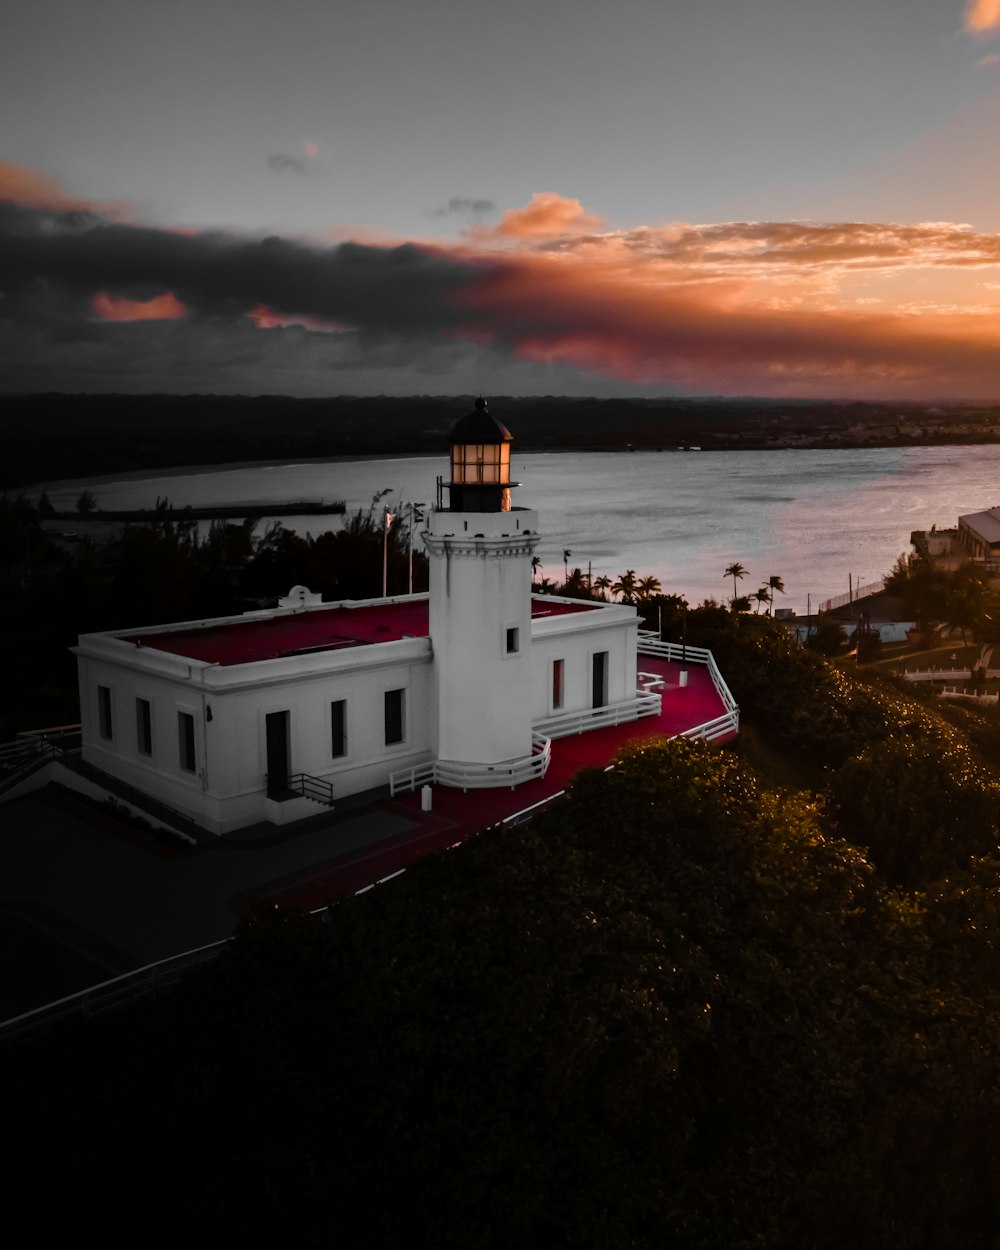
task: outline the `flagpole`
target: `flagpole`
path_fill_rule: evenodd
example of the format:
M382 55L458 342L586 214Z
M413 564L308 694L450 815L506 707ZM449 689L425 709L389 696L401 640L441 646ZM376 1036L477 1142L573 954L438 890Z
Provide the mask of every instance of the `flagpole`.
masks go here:
M387 539L389 524L389 516L388 509L385 508L383 522L383 575L382 598L387 597Z

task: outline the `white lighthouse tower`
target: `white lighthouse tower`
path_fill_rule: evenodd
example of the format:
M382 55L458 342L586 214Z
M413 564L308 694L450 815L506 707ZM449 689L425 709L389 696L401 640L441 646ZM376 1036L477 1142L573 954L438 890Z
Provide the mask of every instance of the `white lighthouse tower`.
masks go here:
M430 564L430 633L435 671L437 760L484 766L528 758L532 751L530 641L531 619L531 558L539 539L535 511L511 507L510 457L512 434L489 413L486 401L479 398L474 411L458 423L451 434L450 506L433 511L423 537Z

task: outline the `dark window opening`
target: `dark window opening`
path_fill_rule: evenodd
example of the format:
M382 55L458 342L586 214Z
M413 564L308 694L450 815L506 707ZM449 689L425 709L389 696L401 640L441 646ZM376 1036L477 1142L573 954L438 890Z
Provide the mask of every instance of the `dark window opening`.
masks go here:
M506 629L506 637L505 646L507 654L515 654L519 652L519 627L510 627Z
M336 758L345 756L347 752L346 700L338 700L331 703L331 757Z
M109 687L98 685L98 710L99 734L102 739L110 741L113 737L112 698L112 693Z
M395 689L386 691L384 697L385 731L385 742L386 746L402 743L404 739L404 689Z
M152 755L151 705L148 699L136 698L137 745L139 753L148 756Z
M186 712L178 712L179 761L180 767L183 771L194 773L196 769L195 735L194 715Z
M552 706L554 710L562 709L564 705L564 671L565 663L564 659L553 660L552 675Z
M594 653L593 658L592 680L593 708L604 707L608 702L608 663L609 655L607 651Z

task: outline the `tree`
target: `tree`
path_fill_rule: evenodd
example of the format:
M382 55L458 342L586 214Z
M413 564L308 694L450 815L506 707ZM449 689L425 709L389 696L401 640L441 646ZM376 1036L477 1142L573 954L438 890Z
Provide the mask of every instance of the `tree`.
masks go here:
M806 645L820 654L828 656L839 654L843 649L846 642L846 635L843 625L834 617L828 613L820 613L806 641Z
M775 575L769 577L767 585L769 592L769 615L773 615L773 598L775 591L784 594L785 590L782 578Z
M952 572L945 583L943 605L946 624L951 628L960 628L964 645L967 631L972 631L975 638L986 617L991 595L990 581L985 572L968 562Z
M43 491L38 502L37 508L39 516L45 516L49 517L55 514L55 510L49 498L47 491Z
M769 587L763 586L758 589L754 594L752 598L756 602L757 606L755 614L759 614L763 605L770 604L771 598L771 593Z
M98 500L89 489L85 489L77 500L75 506L77 511L81 517L85 518L94 512L97 508Z
M724 577L733 577L733 597L734 599L738 596L737 579L741 579L746 575L747 570L743 564L739 562L735 562L726 567L724 573Z
M883 580L887 591L901 599L904 609L913 619L920 630L926 632L931 623L942 619L945 613L947 582L946 576L923 555L902 553L889 573Z
M636 582L635 589L635 593L638 600L642 602L646 602L655 596L660 594L662 588L659 579L652 575L648 575L641 578Z
M629 569L621 573L611 587L612 594L620 596L622 604L630 604L634 603L636 587L636 574L634 569Z
M609 576L602 574L593 580L593 588L599 592L601 598L604 599L607 597L607 592L612 588L612 580Z
M532 583L535 583L538 571L542 565L542 558L536 554L531 557Z
M572 554L572 552L568 549L563 549L564 571L564 580L569 581L569 573L568 562Z
M730 612L736 615L748 612L751 606L751 597L746 595L735 595L730 602Z

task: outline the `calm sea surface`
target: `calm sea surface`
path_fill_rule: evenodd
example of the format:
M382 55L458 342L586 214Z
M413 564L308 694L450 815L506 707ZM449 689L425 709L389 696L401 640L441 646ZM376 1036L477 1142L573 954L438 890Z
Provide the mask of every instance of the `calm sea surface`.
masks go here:
M515 493L515 504L538 509L543 537L540 549L546 575L562 580L562 550L571 550L570 564L614 576L629 568L659 577L666 591L684 594L694 604L707 597L726 599L733 584L722 577L725 566L737 560L749 569L740 589L750 594L772 574L783 578L787 593L775 603L805 612L807 605L847 591L849 576L862 584L878 580L907 546L912 529L954 525L959 514L1000 504L1000 446L750 452L515 453L512 477L524 484ZM377 491L390 490L385 502L434 501L436 476L447 471L446 456L189 470L156 477L55 483L48 490L55 505L72 507L84 485L92 488L103 508L152 507L159 495L176 505L345 500L349 510L370 506ZM316 533L339 525L339 517L282 518L283 524L304 533Z

